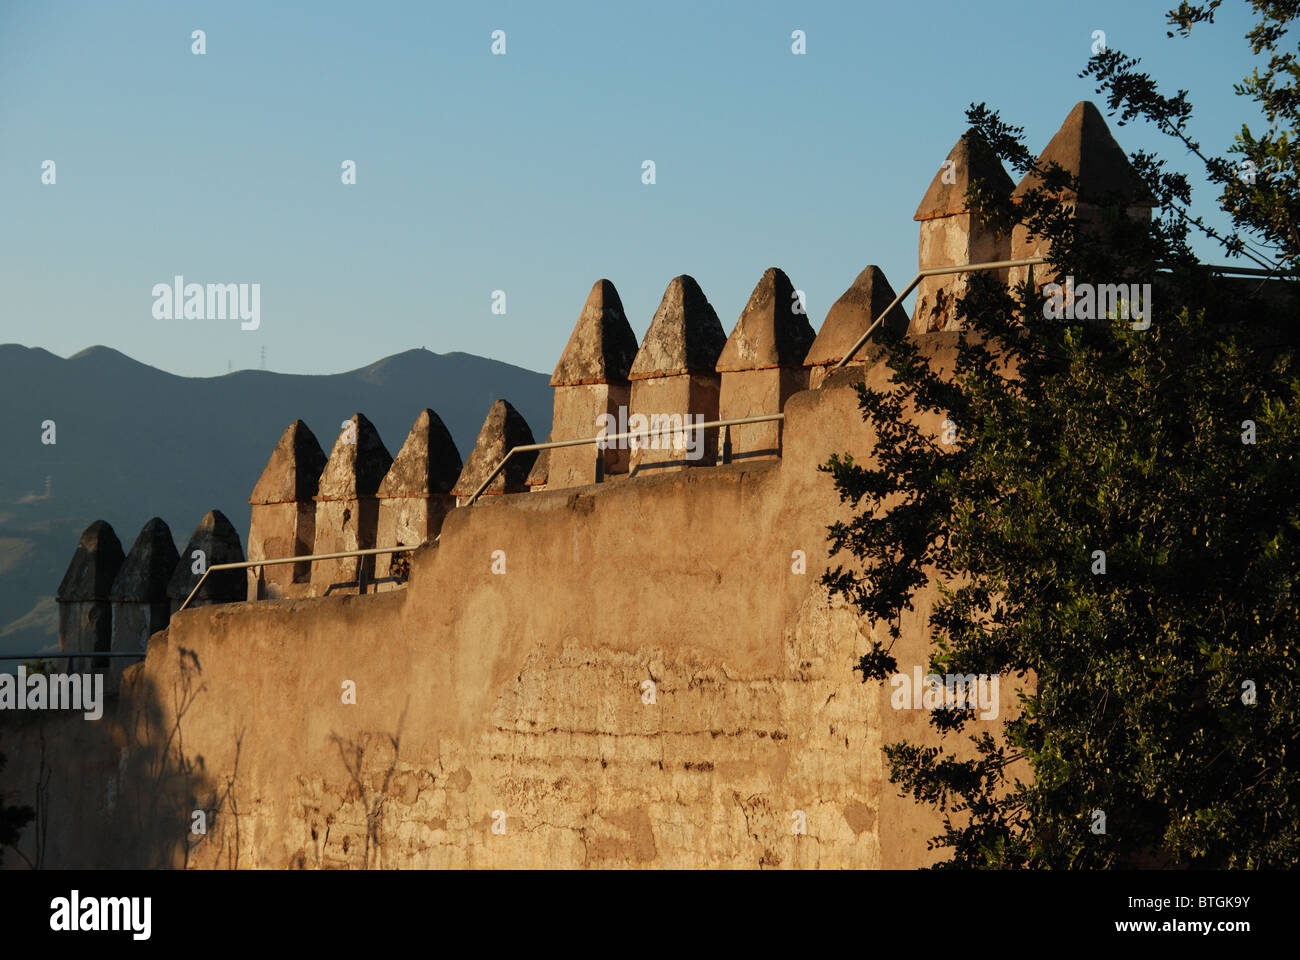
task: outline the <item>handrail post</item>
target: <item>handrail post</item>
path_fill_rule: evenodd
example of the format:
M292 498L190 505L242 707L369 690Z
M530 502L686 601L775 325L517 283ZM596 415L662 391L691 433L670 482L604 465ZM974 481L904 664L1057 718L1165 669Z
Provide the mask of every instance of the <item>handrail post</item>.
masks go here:
M465 505L472 506L498 475L512 455L522 447L516 446L508 450L502 459L474 493L470 497ZM522 446L532 449L541 449L544 445L531 444Z
M176 612L178 613L185 609L204 583L212 569L212 566L207 566L199 581L194 588L181 605Z
M872 333L884 320L922 280L928 277L1029 265L1046 262L1045 256L1002 261L996 261L931 268L919 271L912 280L894 299L868 327L858 340L832 368L834 370L842 369L864 345Z

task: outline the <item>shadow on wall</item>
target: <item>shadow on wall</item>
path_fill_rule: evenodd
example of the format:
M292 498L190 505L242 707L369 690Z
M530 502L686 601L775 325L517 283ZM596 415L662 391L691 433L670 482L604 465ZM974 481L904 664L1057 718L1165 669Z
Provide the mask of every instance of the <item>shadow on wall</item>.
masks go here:
M353 740L331 732L330 740L337 748L341 763L348 775L351 786L351 799L360 804L364 820L362 859L360 864L347 864L367 869L383 867L380 857L384 841L381 833L385 801L391 797L390 789L400 756L401 733L408 708L404 707L394 733L379 735L365 731ZM391 749L391 760L385 765L381 757ZM322 851L317 849L316 866L322 866ZM349 845L345 836L342 848L346 855ZM305 861L299 856L298 867L305 867ZM313 830L314 840L318 831Z
M32 807L36 817L22 832L3 865L8 868L135 868L238 867L241 826L235 792L243 730L235 736L233 773L219 782L209 775L202 755L186 755L185 720L204 692L202 663L192 650L168 650L168 655L179 657L179 669L170 689L163 689L144 674L142 665L129 668L121 681L127 696L109 699L99 720L88 720L79 712L0 713L8 762L1 787L11 800Z

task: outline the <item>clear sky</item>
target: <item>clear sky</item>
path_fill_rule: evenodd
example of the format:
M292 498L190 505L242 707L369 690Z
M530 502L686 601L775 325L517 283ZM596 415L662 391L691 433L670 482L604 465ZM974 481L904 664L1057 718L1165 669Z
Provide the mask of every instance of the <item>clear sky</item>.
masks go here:
M594 280L612 279L640 338L672 276L688 272L699 281L729 332L765 267L781 266L804 292L814 328L864 265L878 263L899 289L916 271L915 207L964 125L967 104L986 100L1041 150L1077 100L1101 98L1079 77L1098 29L1156 76L1167 94L1186 87L1196 108L1193 134L1217 153L1255 112L1230 86L1249 71L1247 4L1236 0L1189 39L1166 39L1164 17L1173 0L1024 0L892 2L479 2L85 2L0 0L0 341L43 347L63 357L98 342L174 373L207 377L257 365L292 373L338 373L413 347L474 353L550 373ZM155 320L151 288L177 274L195 282L261 283L261 327L247 332L232 320ZM1196 171L1183 151L1154 132L1110 123L1124 149L1158 148L1175 168ZM1193 196L1200 213L1217 213L1210 190ZM344 160L356 161L357 184L340 183ZM506 55L491 55L493 30L506 33ZM506 315L491 313L494 290L506 291ZM806 31L806 55L790 51L795 29ZM206 32L206 54L191 53L194 29ZM40 182L45 160L56 161L56 184ZM641 183L645 159L656 164L656 184ZM1225 263L1220 251L1203 245L1203 258Z

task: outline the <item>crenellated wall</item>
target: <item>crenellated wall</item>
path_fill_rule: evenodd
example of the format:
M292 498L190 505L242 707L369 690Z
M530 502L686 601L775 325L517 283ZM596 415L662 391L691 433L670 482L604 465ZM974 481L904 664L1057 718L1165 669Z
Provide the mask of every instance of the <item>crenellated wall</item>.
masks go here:
M216 605L184 611L151 640L146 662L125 671L122 699L102 721L24 716L4 732L11 784L34 784L40 762L32 729L44 728L47 758L58 757L47 790L47 865L120 863L128 851L147 851L162 865L261 867L644 866L882 867L919 865L935 822L886 786L879 747L887 740L926 735L922 712L891 710L886 689L864 686L851 667L867 648L871 627L822 592L826 524L844 513L828 476L815 468L834 450L869 448L849 372L788 401L784 457L488 500L448 513L438 542L416 551L403 592ZM905 629L899 669L924 662L925 644L917 630ZM208 816L206 836L188 833L196 807ZM941 359L951 354L951 334L930 338ZM342 702L348 681L355 685L355 704ZM807 833L792 832L801 811Z
M251 496L250 559L423 541L409 559L261 567L208 582L190 609L168 615L197 583L194 549L212 563L244 556L225 516L210 512L177 558L165 524L152 520L126 559L106 523L87 529L60 592L65 650L129 649L151 627L146 661L127 668L103 716L0 712L7 782L40 816L18 847L43 866L336 867L915 867L932 861L925 844L940 823L886 782L881 746L896 739L935 744L923 710L893 710L888 686L863 684L853 669L876 630L819 585L827 558L826 526L850 515L820 465L835 451L869 462L873 439L857 406L856 382L884 386L889 374L865 348L841 371L833 367L895 297L883 271L867 266L833 307L815 337L783 271L767 270L729 337L694 279L675 278L638 349L612 282L595 284L555 372L554 440L596 435L601 415L696 414L711 419L784 411L786 421L711 438L705 458L688 464L668 450L597 451L591 446L514 459L472 507L465 505L509 448L535 439L509 402L497 401L464 464L434 411L423 410L395 460L362 413L346 423L328 457L301 421L288 427ZM962 201L970 172L997 179L991 160L963 137L919 207L921 267L1003 257L1017 239L987 236ZM955 345L952 306L965 281L957 276L923 285L909 330L939 369L951 371ZM1081 106L1073 111L1049 151L1078 170L1116 162L1104 124ZM903 673L927 664L930 587L904 618L894 652ZM1015 684L1003 678L999 717L974 725L996 731L1016 703ZM898 307L884 321L901 333L910 320ZM389 581L378 593L362 588L377 572ZM736 457L719 465L720 438ZM940 414L922 421L937 434Z

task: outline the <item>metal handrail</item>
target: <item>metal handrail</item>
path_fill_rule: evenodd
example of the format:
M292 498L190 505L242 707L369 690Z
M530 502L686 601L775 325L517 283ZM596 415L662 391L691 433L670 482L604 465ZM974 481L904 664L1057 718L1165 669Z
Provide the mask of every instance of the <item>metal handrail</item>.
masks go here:
M110 657L135 657L140 658L146 655L145 651L134 652L126 651L82 651L33 653L29 654L0 654L0 660L35 660L84 657L90 659Z
M422 545L415 545L379 548L247 561L212 565L207 568L194 588L175 612L179 613L184 610L212 572L282 564L295 562L347 558L417 550ZM0 660L32 660L81 657L91 658L110 657L144 657L146 652L96 651L69 651L61 652L22 654L0 654Z
M527 452L618 440L627 438L648 436L648 431L630 431L618 434L599 434L593 437L520 445L512 447L483 482L469 498L464 505L471 506L499 474L511 457L518 452ZM700 431L719 427L780 420L784 420L784 413L778 413L742 418L737 418L684 426L682 430Z
M1029 258L932 268L919 271L907 286L868 328L841 360L836 363L832 369L841 369L865 343L873 331L896 306L926 277L1020 266L1031 266L1048 262L1046 257ZM1271 276L1278 271L1231 266L1203 265L1207 269L1221 273L1233 273L1248 276Z
M240 569L304 561L311 561L366 556L415 550L421 545L374 548L350 551L238 562L234 563L216 564L208 567L190 594L174 613L179 613L183 611L204 583L211 572Z
M866 342L870 335L876 328L903 299L926 277L958 273L1022 266L1030 266L1047 262L1045 256L1020 259L931 268L919 271L907 286L893 300L872 323L845 355L832 369L837 370L843 368Z
M864 344L876 328L922 280L928 277L1022 266L1030 267L1030 279L1032 283L1032 266L1048 262L1047 257L1035 257L928 268L920 271L883 311L832 369L838 370L844 367ZM511 448L484 481L466 501L465 506L472 506L505 466L509 459L516 453L546 450L645 435L642 430L614 435L598 435L594 437L520 445ZM692 426L691 430L703 430L717 427L784 419L784 413L718 421ZM1249 268L1227 267L1209 267L1220 272L1233 272L1251 275L1260 275L1268 272Z
M1280 269L1271 269L1251 268L1231 266L1207 265L1200 265L1211 271L1221 273L1232 273L1247 276L1251 276L1268 277L1277 275Z

